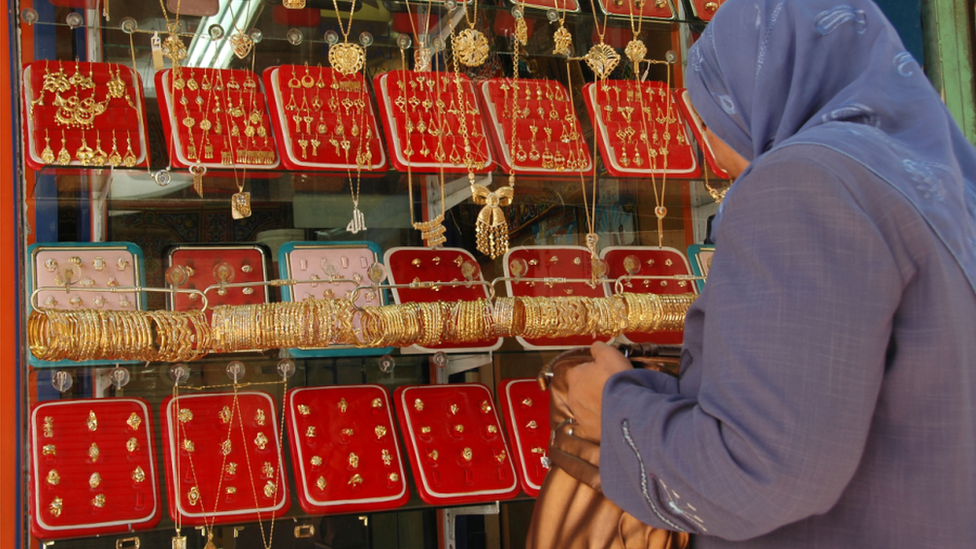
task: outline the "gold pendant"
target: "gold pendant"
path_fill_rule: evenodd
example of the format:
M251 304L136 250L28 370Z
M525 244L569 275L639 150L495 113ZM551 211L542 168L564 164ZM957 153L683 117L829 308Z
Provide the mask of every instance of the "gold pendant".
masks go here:
M362 212L358 208L358 202L354 202L353 217L347 225L346 230L353 234L367 230L367 229Z
M454 49L460 63L468 67L477 67L482 65L487 59L489 51L489 47L487 39L480 31L470 28L462 31L453 38L452 44Z
M568 56L572 55L572 36L569 30L562 26L560 26L555 32L553 36L554 42L554 55L564 55Z
M229 40L234 53L238 58L243 60L251 51L254 43L252 39L241 31L237 31L234 35L231 36Z
M516 21L515 27L515 31L514 35L517 41L523 46L527 45L528 37L528 33L527 24L525 21L524 17L519 17Z
M188 168L192 177L194 191L202 198L203 196L203 176L207 170L206 166L199 165L195 165Z
M233 219L243 219L249 217L251 214L250 192L238 192L233 195L231 203Z
M171 549L187 549L187 540L186 536L172 536L172 542Z
M286 9L302 9L306 7L306 0L284 0L283 4Z
M603 43L592 46L583 59L598 78L608 78L619 63L621 57L613 48Z
M510 186L503 186L493 193L482 185L472 184L471 189L474 201L477 205L484 205L477 218L476 225L476 246L479 251L493 259L506 253L509 249L507 220L501 207L511 205L514 195L514 188Z
M645 59L647 51L646 45L640 40L634 39L629 42L625 48L625 53L629 60L634 63L638 63Z
M427 72L431 70L431 63L433 52L430 48L425 47L416 48L414 55L414 63L415 61L414 70L416 72Z
M333 68L341 74L348 76L359 72L365 66L365 51L363 47L357 44L346 42L330 46L328 57L330 64Z
M172 34L162 43L162 54L171 60L175 65L187 57L187 48L180 38L174 34Z
M443 225L444 218L442 214L438 214L435 218L425 222L420 222L412 224L415 229L421 231L422 238L425 242L425 246L432 249L446 242L446 229Z

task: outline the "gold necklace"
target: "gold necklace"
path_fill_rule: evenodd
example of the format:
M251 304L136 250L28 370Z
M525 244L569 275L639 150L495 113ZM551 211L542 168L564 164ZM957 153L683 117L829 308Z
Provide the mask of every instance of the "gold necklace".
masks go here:
M479 30L475 29L477 18L478 0L474 0L474 14L473 19L468 13L467 6L461 5L469 27L452 37L453 57L457 58L462 64L468 67L477 67L483 64L487 59L489 51L489 45L486 37Z
M364 68L366 59L365 49L361 45L349 42L348 37L351 31L356 2L352 0L349 14L348 23L345 27L338 7L337 0L333 0L340 31L343 36L343 42L330 45L328 56L331 66L341 74L348 76L356 73Z
M232 19L231 21L236 32L228 39L235 55L242 60L252 51L254 44L253 40L236 25L237 17L232 8L228 5Z
M635 79L637 75L639 63L644 59L647 53L647 47L639 38L643 21L643 9L647 0L628 0L629 20L633 36L631 41L629 41L625 48L625 54L634 65ZM641 10L635 26L635 20L633 8L636 2Z
M609 77L620 61L620 55L610 46L605 43L605 35L607 23L607 14L605 13L602 27L594 20L595 29L601 42L592 46L583 59L594 73L598 79L604 80ZM589 0L594 14L597 13L593 0Z
M572 46L572 35L565 25L567 13L566 8L567 0L563 0L563 9L559 19L560 26L553 35L554 45L553 55L571 56L573 51ZM554 4L553 9L558 9L556 5L556 0L554 0Z

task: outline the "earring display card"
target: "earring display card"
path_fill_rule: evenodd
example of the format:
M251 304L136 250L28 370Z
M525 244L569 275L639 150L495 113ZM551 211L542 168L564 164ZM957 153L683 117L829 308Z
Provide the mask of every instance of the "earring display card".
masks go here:
M268 98L283 163L286 168L296 170L336 170L387 171L387 160L382 145L375 114L365 80L361 73L345 76L331 68L312 67L297 65L283 65L266 69L264 73L265 88L269 90Z
M195 394L165 398L161 407L167 490L170 517L187 525L219 524L265 520L283 515L289 507L283 457L274 399L262 392Z
M30 420L30 485L31 531L34 536L44 539L99 535L149 529L157 524L162 514L153 443L152 415L146 401L135 398L106 398L51 401L34 406Z
M182 289L194 289L202 291L211 286L224 282L230 284L267 281L267 253L264 247L257 245L181 245L168 248L165 253L167 272L173 273L175 266L183 270L175 275L180 279L186 278L178 287ZM207 313L209 318L214 307L220 305L245 305L267 303L269 299L267 286L249 286L218 289L207 292L208 308ZM201 301L197 294L180 293L168 298L168 309L181 311L201 308Z
M601 256L608 265L607 278L614 280L629 274L633 276L654 276L658 277L691 276L691 270L686 258L679 250L668 247L607 247L602 250ZM694 281L668 278L623 281L623 291L632 293L677 294L698 293ZM620 338L627 343L648 343L672 345L681 344L683 340L683 332L635 333L623 333ZM608 284L608 292L612 291L612 287Z
M691 10L694 16L705 21L710 21L718 9L726 0L687 0L691 7Z
M434 250L414 247L395 247L387 250L383 259L388 268L390 284L411 284L417 287L391 289L397 304L416 302L420 303L488 300L489 289L484 285L480 267L472 254L461 248L442 248ZM466 352L485 352L497 350L502 345L502 338L489 337L484 340L470 343L444 343L427 347L415 345L403 349L403 353ZM454 283L446 286L423 286L432 282Z
M675 90L679 106L684 117L691 122L690 126L695 139L700 146L709 168L717 176L722 179L731 180L731 176L717 165L714 152L708 142L704 137L704 125L691 103L689 93L685 88L680 88Z
M583 246L525 246L512 248L505 256L503 262L506 277L545 279L540 281L518 280L506 280L507 295L514 297L607 297L603 284L593 284L589 282L568 282L564 279L592 280L592 263L590 251ZM586 335L564 337L552 337L526 338L518 335L517 340L526 350L557 350L591 345L596 339Z
M707 278L715 251L715 247L710 245L696 245L689 246L688 251L692 273L696 276ZM700 294L704 288L705 280L696 280L696 285Z
M442 170L452 173L491 173L495 165L484 121L472 83L468 76L442 72L389 71L379 75L374 80L377 100L384 126L394 168L401 171L432 172ZM470 147L470 154L466 153L466 147Z
M67 167L133 167L147 165L147 145L143 94L139 79L130 68L118 64L78 62L38 61L26 65L23 73L24 139L25 161L30 168L39 170L48 165Z
M56 288L48 290L39 290L34 300L38 308L71 310L79 309L128 310L145 310L145 295L141 292L117 292L118 288L143 286L145 282L143 267L143 252L136 244L124 242L102 243L36 243L27 248L30 262L27 280L28 292L32 293L36 288ZM85 364L116 364L115 360L76 362L66 361L42 361L29 354L28 359L31 365L37 367L50 367ZM72 286L80 291L71 291ZM104 291L86 291L96 289Z
M178 168L201 167L212 169L250 168L260 170L278 169L280 162L275 147L275 139L266 109L265 98L258 77L250 71L222 69L183 68L175 75L171 68L156 72L155 81L163 125L169 145L168 151L173 166Z
M358 286L371 285L370 269L375 264L382 267L378 262L380 248L373 242L286 242L280 247L278 264L281 278L296 280L315 280L316 282L281 287L283 301L300 301L308 299L323 299L344 298ZM382 355L393 351L391 347L359 349L345 344L326 347L288 350L293 357L345 356L352 355ZM357 307L386 305L386 294L381 290L366 289L359 291L354 303ZM359 330L359 315L353 318L354 329ZM352 282L339 282L338 279L350 280Z
M517 92L513 87L512 78L492 78L479 85L485 105L492 137L500 152L499 163L503 171L528 174L545 175L582 172L592 174L593 163L569 94L560 83L547 80L519 79ZM514 151L513 146L513 117L516 121L514 131Z
M549 393L541 389L536 378L502 380L498 391L500 404L504 414L509 440L519 473L519 478L522 489L527 495L534 497L538 495L548 468L547 456L550 434Z
M336 513L391 509L404 505L409 499L404 463L395 432L388 394L381 385L354 385L291 389L288 393L286 403L287 427L299 501L304 511L311 514Z
M598 135L597 141L608 172L615 177L627 177L657 175L686 179L698 177L701 172L673 94L660 82L636 82L628 80L608 80L603 82L588 83L583 86L583 95Z
M482 384L453 384L425 386L404 386L397 389L394 395L400 425L410 457L412 471L422 500L432 505L457 505L510 499L518 493L518 481L503 434L490 390Z
M677 13L674 6L670 0L644 0L639 2L636 0L599 0L599 4L603 13L613 16L628 18L632 17L653 20L671 20L676 19Z

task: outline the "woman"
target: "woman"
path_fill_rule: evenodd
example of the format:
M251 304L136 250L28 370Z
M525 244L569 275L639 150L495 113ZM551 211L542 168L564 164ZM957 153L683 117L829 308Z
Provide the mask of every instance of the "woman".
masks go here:
M716 251L705 290L687 315L680 381L656 372L633 370L617 351L599 343L591 349L596 361L571 372L569 402L586 432L602 431L601 480L607 497L651 526L694 533L696 547L859 548L976 547L976 193L971 178L976 172L976 155L889 23L869 0L728 0L690 52L686 79L691 97L728 169L741 173L723 203L715 227Z

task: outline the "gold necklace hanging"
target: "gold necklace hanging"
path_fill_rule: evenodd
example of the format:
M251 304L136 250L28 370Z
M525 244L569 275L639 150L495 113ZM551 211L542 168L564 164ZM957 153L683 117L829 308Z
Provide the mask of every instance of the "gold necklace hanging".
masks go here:
M411 144L410 129L406 133L404 155L406 156L409 210L413 228L420 231L426 247L433 249L446 242L446 229L443 224L445 217L445 189L443 156L439 156L439 180L441 211L438 215L428 221L414 222L414 210L412 184L412 171L411 158L413 153ZM402 34L403 38L398 39L401 55L401 67L403 78L407 77L406 49L410 47L410 39ZM443 154L444 123L441 109L438 105L437 112L442 116L438 116L438 154ZM405 108L406 120L407 125L411 124L411 110L412 104L407 100L406 81L402 87L402 97ZM424 45L426 40L420 41L417 34L410 8L409 0L406 0L407 13L418 44ZM437 88L436 94L440 99L440 78L434 77ZM428 19L432 3L428 0L427 9ZM428 65L426 70L430 70L430 57L426 57ZM428 27L425 23L425 34Z
M232 19L231 21L235 31L228 40L236 57L241 60L245 59L252 50L254 45L253 39L237 26L237 18L232 8L228 5Z
M468 13L467 7L462 4L468 28L463 30L452 38L453 55L464 65L468 67L477 67L482 65L487 59L489 51L489 45L487 39L481 31L475 29L477 18L478 0L474 0L474 14L473 19Z
M583 59L593 72L598 79L607 79L620 62L620 55L610 46L605 43L605 35L607 23L607 14L605 13L602 29L594 17L594 25L600 40L600 43L593 45L587 53L583 57ZM595 6L592 0L590 0L591 6L596 14Z
M369 147L369 142L372 137L372 128L367 124L366 107L366 87L364 74L363 82L359 87L360 96L355 105L359 108L360 120L358 126L354 120L351 132L353 137L358 137L356 153L356 176L354 184L349 167L349 148L348 139L344 137L341 144L345 152L347 174L350 182L350 192L353 205L352 218L346 227L347 231L353 234L367 230L364 215L358 207L361 189L361 174L363 166L371 163L372 153ZM345 45L359 48L362 58L357 62L358 68L350 74L354 74L365 68L365 49L358 45L346 43L342 44L337 44L330 47L330 61L332 61L332 54L336 47ZM343 32L346 40L351 29L353 8L351 8L348 28ZM360 139L356 132L362 132L364 136ZM336 71L343 72L337 68Z
M643 9L647 0L628 0L629 18L633 36L631 41L629 41L624 50L627 57L634 65L635 79L638 72L638 64L643 61L647 53L647 48L643 41L639 38L643 21ZM633 8L635 4L639 7L640 12L635 26L634 12Z
M563 9L559 17L559 27L553 35L554 45L553 55L560 55L568 57L572 55L573 51L573 38L571 32L566 28L565 23L567 15L566 4L568 0L563 0ZM558 9L556 6L556 0L554 0L554 9Z
M357 0L351 0L348 22L346 26L343 25L341 14L339 10L337 0L333 0L340 31L343 36L343 42L330 45L328 56L331 66L341 74L347 76L357 73L364 68L366 59L365 49L361 45L349 42L348 37L352 28L353 17Z

